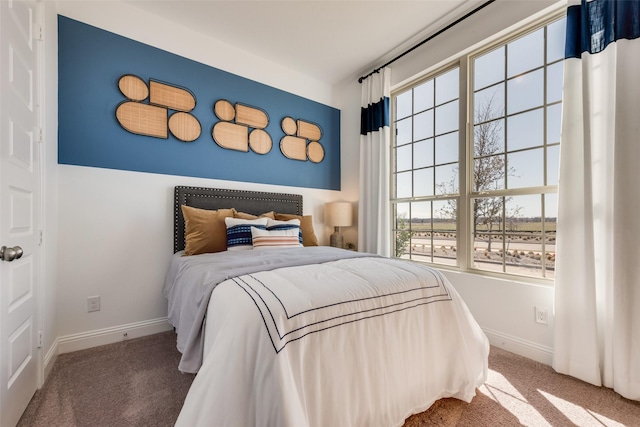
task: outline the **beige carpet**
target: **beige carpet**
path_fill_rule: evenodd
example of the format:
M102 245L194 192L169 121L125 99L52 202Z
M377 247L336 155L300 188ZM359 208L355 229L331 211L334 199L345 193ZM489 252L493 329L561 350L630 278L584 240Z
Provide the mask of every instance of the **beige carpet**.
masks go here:
M177 367L180 355L175 348L175 333L168 332L59 356L42 390L37 392L18 425L38 427L71 426L173 426L194 376L179 374ZM487 383L481 387L470 404L453 399L441 399L425 412L413 416L406 420L405 427L430 426L599 426L640 426L640 403L622 398L610 389L595 387L575 379L554 373L551 368L505 351L492 347L489 361L490 371Z
M166 332L81 351L59 355L42 389L37 392L17 426L49 427L58 426L112 426L116 427L135 426L173 426L195 375L181 374L177 369L180 355L175 348L176 338L174 332Z

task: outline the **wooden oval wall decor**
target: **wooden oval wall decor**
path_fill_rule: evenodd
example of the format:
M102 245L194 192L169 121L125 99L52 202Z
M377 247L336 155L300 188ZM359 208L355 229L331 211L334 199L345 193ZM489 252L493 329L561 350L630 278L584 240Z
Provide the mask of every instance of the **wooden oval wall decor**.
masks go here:
M272 141L270 135L263 129L268 125L269 121L268 115L262 109L238 103L234 105L230 102L226 100L218 100L214 105L214 113L221 121L217 123L213 126L212 135L214 140L220 147L233 150L247 152L249 148L258 154L266 154L272 149Z
M290 117L284 117L281 122L281 126L283 130L287 135L281 139L280 146L281 151L287 158L304 161L309 160L314 163L319 163L324 160L325 154L323 146L318 142L322 135L322 131L319 125L307 121L301 120L296 121Z
M322 131L318 125L302 120L297 120L297 136L306 138L313 141L319 141L322 136Z
M268 125L269 121L268 115L261 109L254 107L252 107L238 103L236 103L236 123L246 125L253 128L260 129L264 129Z
M167 113L166 109L151 105L130 101L126 101L117 106L116 112L116 117L118 121L124 129L132 133L159 138L168 138Z
M195 96L188 90L154 80L150 80L150 103L156 105L166 107L173 110L179 111L188 112L194 109L196 104Z
M195 108L196 102L195 97L189 90L150 79L149 88L142 79L134 75L128 75L121 76L118 82L118 86L123 95L131 101L122 102L116 109L116 116L117 120L123 128L131 133L159 138L167 139L169 131L180 141L189 142L196 140L201 135L201 127L199 121L192 115L187 113ZM174 110L179 112L169 115L169 110ZM149 96L149 105L143 102Z
M272 141L270 136L265 130L261 129L254 129L249 135L249 145L253 151L259 154L266 154L271 150L272 146Z
M184 112L176 112L169 117L168 127L172 134L178 139L184 142L191 142L197 139L201 133L201 126L198 120L193 116Z
M239 151L248 152L248 127L229 122L222 121L215 124L212 131L212 135L215 142L222 148Z
M281 151L287 158L297 160L306 161L307 159L306 145L307 143L306 139L293 136L286 136L281 139L280 146Z
M320 163L324 158L325 154L324 149L320 143L316 141L311 141L307 146L307 156L310 161L314 163Z
M281 123L281 127L285 134L290 135L292 136L296 134L297 130L297 126L296 122L293 118L289 117L285 117L282 121Z
M233 105L229 101L225 100L218 100L214 105L214 112L217 117L221 120L226 121L232 121L235 117L235 109Z
M133 75L123 75L119 80L118 85L121 92L124 96L133 101L137 101L139 102L145 100L149 95L149 91L144 81L138 77Z

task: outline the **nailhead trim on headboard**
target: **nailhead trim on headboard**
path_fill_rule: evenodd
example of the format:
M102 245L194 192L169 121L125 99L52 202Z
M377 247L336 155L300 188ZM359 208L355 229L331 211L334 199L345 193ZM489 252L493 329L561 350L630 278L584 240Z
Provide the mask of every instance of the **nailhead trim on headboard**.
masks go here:
M200 187L176 186L174 192L174 253L185 248L184 235L185 231L181 205L185 205L205 209L235 208L239 211L257 215L270 211L281 213L303 215L303 203L302 196L294 194L261 192L253 191L219 189Z

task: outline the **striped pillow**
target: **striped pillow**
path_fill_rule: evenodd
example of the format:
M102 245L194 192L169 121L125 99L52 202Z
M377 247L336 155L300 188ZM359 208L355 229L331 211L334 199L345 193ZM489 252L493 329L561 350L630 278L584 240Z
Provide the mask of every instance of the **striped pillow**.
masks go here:
M303 237L299 219L294 219L283 221L277 220L273 220L269 219L267 223L266 229L271 231L272 230L298 230L299 238L299 242L302 246L303 242Z
M251 227L266 230L267 218L260 218L252 220L226 217L225 220L227 236L227 250L231 251L253 249Z
M251 227L252 240L254 249L293 247L302 247L299 238L299 230L293 228L289 229L271 230L265 230L254 227Z

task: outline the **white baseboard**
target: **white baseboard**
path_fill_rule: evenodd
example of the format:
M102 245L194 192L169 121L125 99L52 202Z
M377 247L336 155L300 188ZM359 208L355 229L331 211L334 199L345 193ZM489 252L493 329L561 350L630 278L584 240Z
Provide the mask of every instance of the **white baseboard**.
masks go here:
M102 345L113 343L127 339L135 338L166 331L174 329L168 322L166 317L156 319L128 324L70 335L58 337L53 347L57 347L56 355L90 348Z
M51 371L59 353L59 338L56 338L53 343L49 350L45 356L44 361L44 366L43 373L44 371L43 380L43 384L48 377Z
M497 331L486 328L482 328L488 338L491 345L502 349L536 361L548 365L552 365L553 348L542 345L526 340Z

